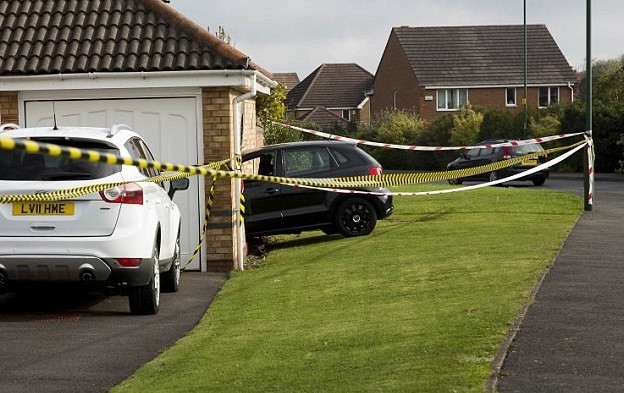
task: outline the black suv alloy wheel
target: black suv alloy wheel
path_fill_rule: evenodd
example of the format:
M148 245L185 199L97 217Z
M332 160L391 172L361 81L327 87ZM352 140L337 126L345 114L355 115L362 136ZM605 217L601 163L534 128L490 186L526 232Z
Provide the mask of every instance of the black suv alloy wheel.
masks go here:
M341 203L336 212L336 224L341 234L346 237L361 236L370 234L376 225L377 219L377 215L374 208L371 203L361 198L352 198Z

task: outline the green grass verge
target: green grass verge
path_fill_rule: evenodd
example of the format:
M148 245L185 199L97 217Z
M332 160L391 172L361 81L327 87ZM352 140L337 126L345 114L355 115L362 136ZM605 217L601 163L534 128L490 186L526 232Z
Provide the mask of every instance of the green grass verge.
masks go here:
M550 265L583 208L581 199L573 195L532 188L488 188L475 191L434 196L395 198L395 214L380 223L369 237L346 239L314 232L298 236L283 236L274 240L273 249L257 270L234 272L197 328L116 388L113 392L390 392L482 392L489 374L491 362L519 311L527 304L532 287ZM410 187L401 190L419 190L424 188Z

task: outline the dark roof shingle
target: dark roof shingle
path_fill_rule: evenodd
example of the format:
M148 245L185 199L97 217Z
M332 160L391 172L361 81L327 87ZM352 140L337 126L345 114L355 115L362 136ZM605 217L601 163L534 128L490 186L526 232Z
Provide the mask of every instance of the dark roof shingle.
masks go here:
M358 65L351 63L342 64L324 64L320 66L288 93L288 105L289 109L300 108L314 108L318 106L329 108L356 108L365 98L367 93L372 88L373 75Z
M337 115L325 108L321 107L315 107L311 112L300 120L309 121L321 126L322 129L327 130L334 129L332 130L345 129L349 126L349 121Z
M40 0L2 0L0 4L0 75L22 75L99 72L121 72L232 69L255 69L270 74L249 60L247 56L228 45L160 0L82 0L62 1Z
M500 25L498 26L457 26L435 27L399 27L393 29L420 84L426 86L472 86L522 84L524 79L524 25ZM575 74L545 25L527 25L528 67L528 82L532 84L558 84L576 81Z
M300 81L297 73L272 73L272 79L281 84L285 86L286 92L288 92L298 85Z

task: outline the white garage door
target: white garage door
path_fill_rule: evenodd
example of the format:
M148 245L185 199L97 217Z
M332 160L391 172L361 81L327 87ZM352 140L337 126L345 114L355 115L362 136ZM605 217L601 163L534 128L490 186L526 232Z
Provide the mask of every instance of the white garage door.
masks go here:
M200 162L198 143L196 98L179 98L125 99L55 101L53 106L51 101L25 101L25 119L26 127L53 126L53 109L58 126L78 126L109 127L117 122L131 127L146 140L157 160L174 163L193 164ZM202 201L200 192L203 188L203 183L198 176L190 177L190 186L187 191L177 193L174 198L182 213L181 248L182 262L186 263L196 247L204 214L199 208ZM201 253L198 254L187 269L199 270Z

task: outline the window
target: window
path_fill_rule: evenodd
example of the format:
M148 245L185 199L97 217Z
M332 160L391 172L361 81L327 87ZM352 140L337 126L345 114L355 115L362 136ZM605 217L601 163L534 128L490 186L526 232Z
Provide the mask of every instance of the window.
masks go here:
M449 110L447 111L459 110L459 108L468 104L468 89L437 89L437 110L442 111Z
M346 109L345 109L343 110L342 111L342 117L347 120L350 121L350 110Z
M329 153L326 148L322 147L321 148L313 147L312 148L302 149L296 149L284 150L284 171L286 177L292 177L303 176L317 173L323 171L331 170L330 158Z
M143 141L137 138L133 138L126 142L125 146L128 150L130 154L132 159L136 160L138 159L142 159L150 161L155 161L151 153ZM150 168L137 168L144 176L149 177L153 177L159 175L159 173L156 169Z
M121 170L121 165L109 165L104 163L70 159L64 156L54 156L35 153L27 153L22 150L0 150L0 180L11 180L26 181L39 180L56 181L77 180L100 179L111 175ZM96 151L103 154L107 153L119 156L119 150L106 144L88 141L60 138L37 138L32 140L42 143L47 143Z
M539 87L539 108L545 108L551 105L555 105L559 103L559 87Z
M393 108L394 110L398 109L398 93L395 89L395 91L393 91Z
M505 102L507 107L513 107L517 106L516 89L517 88L507 88L506 91L506 100Z

